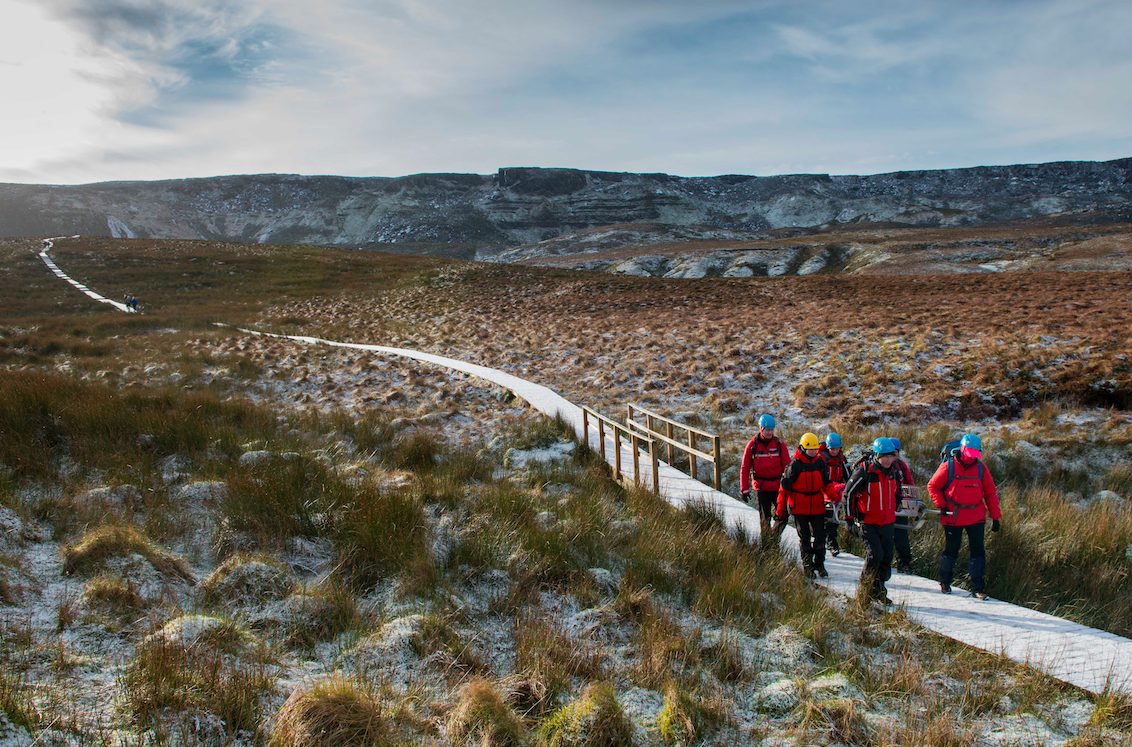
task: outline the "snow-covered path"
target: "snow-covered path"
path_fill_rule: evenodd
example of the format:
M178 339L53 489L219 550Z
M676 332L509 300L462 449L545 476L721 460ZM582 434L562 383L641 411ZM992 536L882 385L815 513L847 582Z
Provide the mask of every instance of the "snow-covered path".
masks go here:
M889 595L913 620L926 628L973 647L1030 665L1065 682L1097 694L1110 690L1132 693L1132 640L998 600L976 601L958 589L951 595L940 594L937 582L918 576L897 574L888 582ZM418 351L392 347L335 341L306 336L292 336L235 328L246 334L284 339L308 345L324 345L404 357L460 371L504 387L550 418L560 416L582 437L582 409L550 389L499 370ZM674 505L705 504L722 515L728 526L757 537L760 525L756 510L664 463L660 464L658 493ZM843 552L839 557L826 559L830 577L820 583L847 596L855 596L863 559ZM102 297L67 277L47 256L49 240L40 256L54 273L95 299L126 311L125 306ZM788 526L782 536L783 546L795 552L798 535ZM632 476L632 456L627 446L622 445L622 470ZM585 439L595 451L599 446L596 425L592 425ZM651 474L643 458L641 482L651 488ZM612 464L613 448L611 439L607 439L607 455Z
M56 276L70 284L94 300L103 303L109 304L123 312L130 313L130 309L123 303L111 300L93 291L83 284L73 279L61 271L49 255L50 251L53 247L53 239L44 239L42 249L38 255L45 264Z

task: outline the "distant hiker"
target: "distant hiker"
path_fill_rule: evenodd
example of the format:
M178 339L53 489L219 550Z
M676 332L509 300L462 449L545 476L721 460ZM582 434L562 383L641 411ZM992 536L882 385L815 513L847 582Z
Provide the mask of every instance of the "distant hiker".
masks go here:
M940 586L942 593L950 593L954 569L965 530L967 534L969 554L968 569L972 598L986 599L984 574L985 568L985 528L988 511L992 522L992 533L1001 529L1001 511L995 483L989 470L981 460L982 448L980 436L970 432L962 437L957 453L951 452L938 468L928 483L928 490L934 503L940 511L940 520L945 536L945 545L939 564Z
M886 604L892 604L892 600L888 598L885 584L890 577L894 545L893 535L896 509L900 499L901 471L896 466L897 450L892 438L881 437L874 440L870 455L858 463L849 478L844 491L850 529L854 532L857 521L861 523L860 533L867 546L865 564L860 579L860 587L871 598Z
M827 466L829 474L830 482L846 484L848 477L848 462L842 448L842 440L839 434L832 432L826 436L825 442L820 447L820 456ZM838 529L839 525L832 505L826 515L826 533L828 548L832 556L836 557L841 553L838 538ZM834 506L840 501L833 501Z
M894 543L895 549L895 561L897 571L901 573L911 573L912 567L912 556L910 540L909 517L905 516L897 516L895 523ZM901 472L903 486L916 486L910 467L901 455L901 444L899 439L892 439L897 450L897 458L895 465Z
M831 481L827 464L820 456L820 442L814 433L806 433L801 438L793 459L782 475L777 501L775 520L780 524L787 521L787 509L795 518L804 575L808 578L813 578L815 574L823 578L829 577L824 565L826 537L826 499L836 502L839 498L836 485Z
M127 304L134 314L138 312L138 300L135 295L131 294L129 297Z
M750 504L753 490L756 494L763 536L768 534L773 516L780 486L780 479L790 462L789 450L785 443L775 436L776 421L772 415L762 414L758 420L759 431L746 445L742 458L740 476L740 495L743 501Z

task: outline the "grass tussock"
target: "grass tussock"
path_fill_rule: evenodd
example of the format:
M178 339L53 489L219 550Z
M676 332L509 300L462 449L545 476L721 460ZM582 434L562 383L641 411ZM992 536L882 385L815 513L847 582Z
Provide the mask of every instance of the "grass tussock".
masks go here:
M111 574L100 574L89 580L85 585L82 597L83 603L91 613L104 616L119 625L126 625L143 618L148 605L131 580L121 578Z
M633 729L616 697L612 684L602 682L589 684L578 698L555 712L544 721L539 733L540 740L548 747L622 747L633 743Z
M273 558L263 555L239 554L224 561L201 582L198 588L201 600L204 604L212 606L231 604L258 604L287 597L295 587L296 582L294 576L286 566Z
M356 681L336 676L292 692L276 716L267 743L271 747L321 747L325 745L336 745L364 747L390 747L411 743L406 732L417 726L406 708L388 703L370 688Z
M221 401L215 393L132 389L125 392L100 384L78 382L72 378L44 373L0 371L0 431L6 435L0 442L0 462L9 466L13 481L57 479L61 463L70 461L126 479L141 465L151 465L156 459L173 454L197 457L203 462L210 461L210 453L235 454L248 433L273 434L277 425L268 410L240 401Z
M159 547L136 527L132 525L110 524L93 529L77 542L62 549L63 559L63 572L68 575L87 573L100 567L111 559L137 554L144 558L163 575L180 578L191 584L196 584L194 575L186 562Z
M454 678L465 679L469 674L484 675L490 674L491 668L480 655L476 648L474 635L465 637L461 635L456 626L457 614L441 611L435 611L425 616L412 637L411 644L415 652L422 658L435 654L439 654L439 662Z
M273 689L273 678L266 663L256 656L246 660L233 652L245 650L245 637L221 624L193 641L177 640L175 636L160 634L151 635L139 646L134 657L121 675L120 684L126 706L134 722L142 727L159 724L166 711L181 713L210 713L221 719L230 734L238 730L256 732L262 721L262 700Z
M515 652L515 672L540 684L530 690L534 693L542 692L542 697L536 702L520 703L520 709L526 713L543 713L558 696L566 692L577 679L596 679L605 675L604 657L585 644L570 639L566 634L556 627L550 618L528 609L516 618L514 628Z
M293 614L283 630L284 641L287 645L304 649L311 649L318 643L332 639L343 633L360 628L363 622L356 595L351 589L332 581L327 581L317 585L301 588L288 599L294 607Z
M34 703L27 687L25 675L5 665L0 667L0 712L10 723L34 733L42 721L42 715Z
M656 718L656 723L659 734L665 743L675 745L687 745L701 742L729 718L719 702L703 698L699 695L684 688L671 680L664 689L664 703Z
M523 721L496 686L484 679L475 679L464 685L459 692L456 704L447 716L446 725L448 737L458 744L475 744L484 747L521 747L526 744L526 729Z

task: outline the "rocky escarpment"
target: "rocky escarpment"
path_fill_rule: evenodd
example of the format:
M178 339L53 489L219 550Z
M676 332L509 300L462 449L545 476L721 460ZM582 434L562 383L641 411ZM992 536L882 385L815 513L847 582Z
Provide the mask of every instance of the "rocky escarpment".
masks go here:
M783 227L815 228L854 224L926 226L971 226L1054 216L1088 216L1100 220L1132 219L1132 158L1106 162L1072 162L851 176L807 175L686 177L557 169L503 168L493 175L425 174L395 178L274 175L237 176L150 182L117 182L74 186L0 185L0 236L80 234L122 237L179 238L338 245L456 245L482 257L600 227L649 224L678 236L722 236L740 239Z

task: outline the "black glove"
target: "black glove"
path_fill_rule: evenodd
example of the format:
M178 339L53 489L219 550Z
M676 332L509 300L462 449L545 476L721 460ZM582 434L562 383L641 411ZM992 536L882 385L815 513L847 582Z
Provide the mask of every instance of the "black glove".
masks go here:
M751 494L751 490L743 490L740 494L740 498L746 503L750 503Z
M995 533L999 532L1001 529L1001 522L997 519L993 519L992 524L991 531Z

